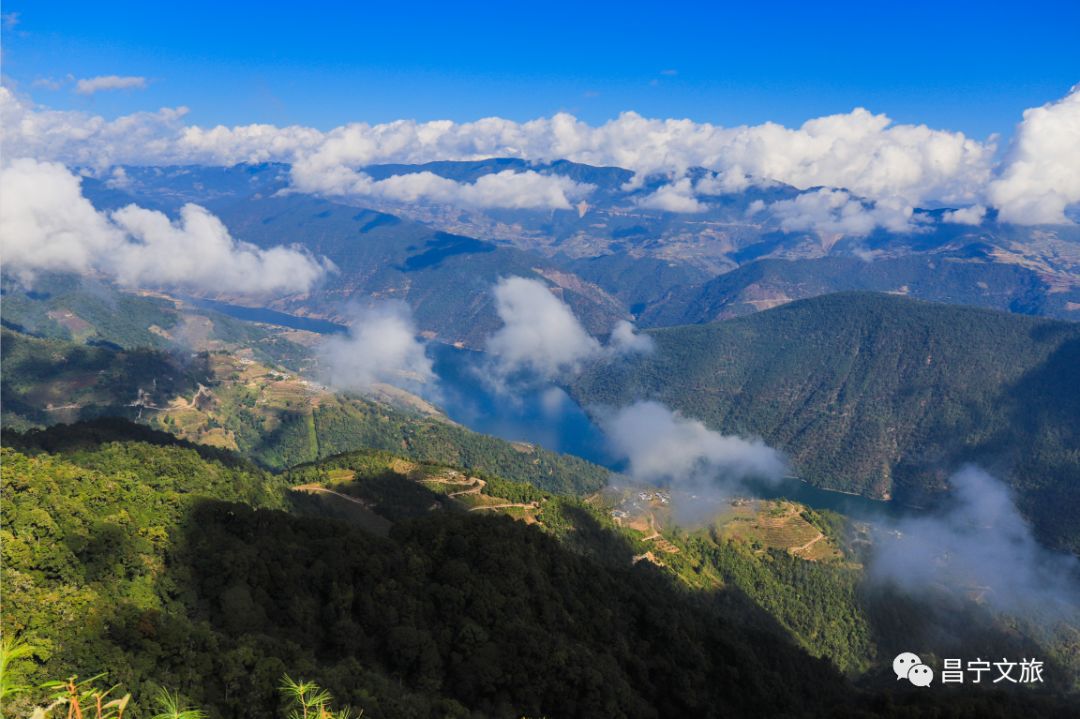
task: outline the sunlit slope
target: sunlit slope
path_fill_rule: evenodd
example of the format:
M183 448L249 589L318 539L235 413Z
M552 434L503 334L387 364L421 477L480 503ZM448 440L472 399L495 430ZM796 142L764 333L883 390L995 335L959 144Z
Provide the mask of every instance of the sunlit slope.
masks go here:
M796 472L818 486L920 504L941 488L947 475L964 462L974 461L1006 479L1018 492L1021 505L1045 538L1076 548L1080 539L1080 524L1073 510L1080 498L1080 325L983 310L925 303L893 296L865 293L841 293L793 303L755 315L712 324L654 330L657 352L616 366L595 366L574 383L574 393L583 404L617 406L638 398L655 398L722 431L758 436L787 453Z
M337 394L288 370L257 362L249 350L173 354L157 350L125 350L104 346L95 347L4 331L1 344L3 355L3 422L6 427L27 428L102 416L130 418L191 441L237 451L268 467L281 468L360 448L385 449L420 460L441 462L497 474L556 492L587 492L605 485L609 470L573 456L555 453L535 445L512 442L473 432L450 421L417 398L385 387L386 402Z
M23 439L4 451L4 562L7 581L21 589L4 606L2 627L31 641L42 658L26 681L102 670L132 686L166 682L217 715L264 717L275 708L282 672L316 672L332 690L375 716L607 716L704 715L713 709L737 717L759 710L780 714L847 701L846 683L826 662L812 659L775 633L727 620L716 602L695 600L657 572L585 556L543 532L494 513L444 507L407 520L414 494L436 502L441 495L422 482L448 476L440 467L415 480L381 472L369 454L361 481L376 509L401 516L388 538L346 522L290 511L283 480L234 459L214 459L187 447L122 440L99 444L76 428Z

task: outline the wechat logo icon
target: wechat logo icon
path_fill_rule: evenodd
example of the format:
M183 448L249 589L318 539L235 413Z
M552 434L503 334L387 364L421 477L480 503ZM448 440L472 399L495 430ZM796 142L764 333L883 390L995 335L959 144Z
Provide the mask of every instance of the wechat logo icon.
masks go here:
M913 685L923 687L929 686L933 682L934 672L930 667L922 663L920 658L916 654L909 652L903 652L895 657L893 663L893 670L898 680L907 678Z

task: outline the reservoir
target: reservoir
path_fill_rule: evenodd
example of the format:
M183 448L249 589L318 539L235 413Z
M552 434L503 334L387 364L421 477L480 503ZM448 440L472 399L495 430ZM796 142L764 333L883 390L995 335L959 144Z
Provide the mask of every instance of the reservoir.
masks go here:
M619 459L609 454L603 433L584 410L561 389L550 385L518 388L511 394L497 392L484 378L485 354L432 341L427 347L440 383L439 406L451 419L475 431L509 440L533 443L554 451L572 454L617 471L621 469ZM787 498L817 509L826 509L864 520L907 513L911 510L898 504L815 487L795 477L787 477L771 485L753 485L753 493L760 498ZM343 333L347 327L329 321L297 316L268 309L244 307L216 301L186 298L197 306L240 319L327 334Z

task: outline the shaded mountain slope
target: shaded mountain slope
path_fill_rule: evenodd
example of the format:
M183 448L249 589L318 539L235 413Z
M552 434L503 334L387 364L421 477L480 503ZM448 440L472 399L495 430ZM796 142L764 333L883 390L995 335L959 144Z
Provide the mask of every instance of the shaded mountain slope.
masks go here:
M1076 549L1080 546L1080 525L1073 510L1080 497L1080 325L983 310L925 303L887 295L842 293L797 302L746 317L711 324L651 330L658 351L615 367L596 367L579 377L572 390L582 404L618 406L638 398L655 398L721 431L760 436L789 455L796 472L818 486L922 504L943 488L944 479L964 462L978 462L1009 481L1019 494L1020 504L1047 540Z
M557 262L511 247L433 229L418 223L387 214L304 196L292 196L248 200L222 209L219 214L234 235L264 247L287 241L300 244L315 254L328 257L339 268L310 296L289 298L279 303L285 309L341 319L348 301L366 302L371 298L404 300L412 307L419 327L445 340L478 346L499 326L490 289L502 276L534 277L559 288L563 298L592 332L602 334L627 313L622 304L595 285L578 278Z
M867 261L849 255L797 260L768 259L756 261L696 286L679 287L648 305L639 318L643 325L656 327L706 322L747 314L791 301L841 291L864 290L896 293L931 301L985 307L1024 314L1080 320L1080 287L1061 287L1035 270L1018 264L994 261L989 245L974 244L948 253L913 255Z

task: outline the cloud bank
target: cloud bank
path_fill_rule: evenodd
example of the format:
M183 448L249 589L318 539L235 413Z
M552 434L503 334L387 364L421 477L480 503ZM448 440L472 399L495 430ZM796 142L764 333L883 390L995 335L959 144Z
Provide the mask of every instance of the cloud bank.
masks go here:
M566 177L540 174L534 171L516 172L509 170L482 176L472 183L460 183L425 171L421 172L397 175L378 181L363 173L339 166L328 172L312 170L306 163L294 166L292 174L295 188L301 191L333 195L357 195L399 202L425 202L472 208L545 209L571 209L571 203L588 195L595 186L576 182Z
M13 271L28 285L37 273L45 271L104 274L127 286L174 286L204 291L255 294L270 292L307 292L331 266L299 250L280 247L264 249L233 239L219 219L203 208L190 203L182 208L177 222L160 213L131 205L108 214L97 211L81 193L81 179L59 164L18 158L0 171L0 245L6 270Z
M327 383L337 389L363 393L368 391L377 383L389 384L421 393L436 379L432 360L426 355L426 346L418 337L409 307L402 302L386 302L371 308L351 307L348 312L350 316L348 335L331 337L320 345L318 355Z
M407 194L424 185L431 194L479 206L498 187L451 188L428 177L376 188L357 171L366 165L383 162L414 163L506 157L540 161L564 159L595 165L614 165L631 169L641 176L662 172L676 178L673 188L646 201L660 207L694 211L697 194L707 194L746 183L782 182L801 189L837 187L877 205L885 202L895 207L993 205L1001 210L1003 219L1020 223L1063 222L1067 206L1080 201L1079 125L1080 86L1059 102L1027 111L1004 163L997 163L995 140L978 141L960 133L895 122L863 108L810 120L793 129L774 123L730 128L687 120L645 118L631 111L596 127L565 113L520 123L494 117L466 123L398 121L376 125L353 123L324 132L307 127L258 125L206 128L184 125L185 107L108 119L79 112L47 110L0 88L0 115L6 152L13 157L31 157L105 169L116 164L214 164L275 161L293 163L293 181L298 187ZM549 186L537 192L535 177L516 178L529 206L563 207L573 188ZM715 173L692 194L678 182L689 168L702 167Z

